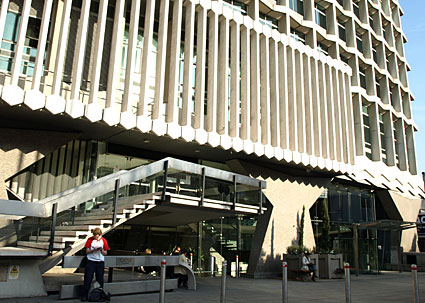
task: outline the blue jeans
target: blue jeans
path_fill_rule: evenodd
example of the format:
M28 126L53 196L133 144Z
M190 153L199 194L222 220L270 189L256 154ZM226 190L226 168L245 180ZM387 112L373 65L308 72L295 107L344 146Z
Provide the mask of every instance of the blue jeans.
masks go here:
M85 267L84 280L84 291L83 296L87 296L90 289L91 283L93 279L94 273L96 273L96 280L100 285L102 289L104 285L104 261L98 262L87 260Z

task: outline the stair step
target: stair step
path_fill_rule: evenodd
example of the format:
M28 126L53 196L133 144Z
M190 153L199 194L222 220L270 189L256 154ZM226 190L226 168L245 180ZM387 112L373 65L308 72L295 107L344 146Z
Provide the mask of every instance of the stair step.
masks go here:
M92 232L88 231L77 231L67 230L59 231L55 230L55 238L56 236L63 237L71 237L84 238ZM41 231L40 234L42 236L50 236L50 231Z
M74 231L89 232L93 229L99 226L95 225L70 225L68 226L57 226L55 229L55 231Z
M66 237L56 236L56 234L54 239L56 244L57 243L74 242L75 242L79 240L79 238L77 237ZM46 236L38 236L38 241L36 236L30 236L29 240L33 242L37 241L40 242L48 242L50 239L50 235Z
M81 225L110 225L112 224L112 220L105 219L107 220L101 219L86 218L83 220L79 220L75 222L76 224Z
M27 247L41 249L48 249L49 247L49 242L40 242L22 241L18 241L17 244L18 247ZM65 244L63 243L54 243L53 249L56 250L60 250L65 248Z

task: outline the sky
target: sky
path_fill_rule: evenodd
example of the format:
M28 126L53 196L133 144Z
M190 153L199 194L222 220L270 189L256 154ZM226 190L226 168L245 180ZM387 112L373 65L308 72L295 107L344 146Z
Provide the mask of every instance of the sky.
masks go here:
M405 54L411 70L408 74L409 86L415 98L411 105L412 107L413 118L417 125L419 130L415 133L416 150L418 170L418 174L421 175L421 172L425 172L425 0L398 0L405 14L401 18L402 28L409 41L405 44Z

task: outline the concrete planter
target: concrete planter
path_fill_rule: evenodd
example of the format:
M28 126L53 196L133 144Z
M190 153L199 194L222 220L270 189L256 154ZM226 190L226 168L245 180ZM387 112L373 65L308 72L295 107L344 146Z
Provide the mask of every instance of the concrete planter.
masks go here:
M318 262L320 270L318 275L320 279L334 279L343 278L344 276L344 266L342 254L320 254L318 257Z
M302 256L301 254L293 255L285 254L284 257L284 261L287 262L288 268L288 277L290 278L294 275L290 274L294 271L300 271L303 265L302 262ZM313 264L316 264L317 274L318 276L319 274L319 255L315 254L311 254L310 257Z

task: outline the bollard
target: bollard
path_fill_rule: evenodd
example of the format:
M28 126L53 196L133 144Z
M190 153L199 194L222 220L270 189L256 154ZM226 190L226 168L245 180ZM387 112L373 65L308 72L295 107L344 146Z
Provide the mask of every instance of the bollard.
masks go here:
M236 255L236 265L235 278L239 278L239 257L240 256Z
M160 274L160 288L159 303L164 303L165 301L165 288L166 270L166 259L162 259L161 263Z
M225 303L225 292L226 282L227 266L227 262L225 261L223 261L222 266L222 271L221 288L220 299L220 303Z
M288 303L288 289L287 270L288 266L286 262L282 262L282 302L284 303Z
M351 284L350 271L350 267L349 263L347 263L344 265L345 273L345 289L346 303L351 303Z
M193 253L190 253L190 267L193 268Z
M211 272L211 276L214 276L215 263L215 259L214 256L211 256L211 260L210 264L211 266L210 265L211 269L210 267Z
M417 266L416 264L412 264L411 267L412 276L413 288L413 295L414 299L413 301L414 303L418 303L420 302L419 293L418 283L417 270Z

